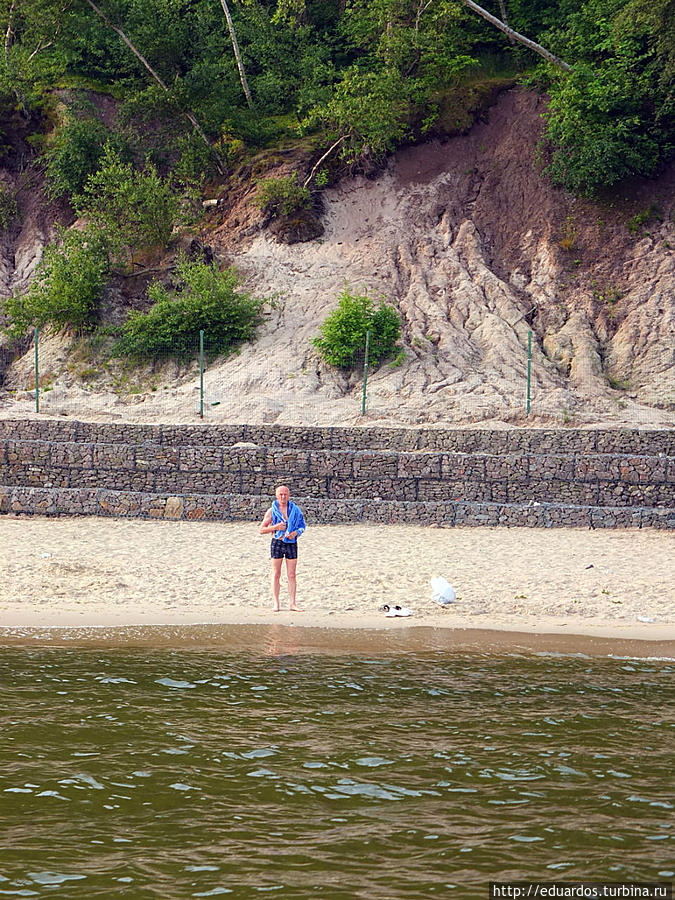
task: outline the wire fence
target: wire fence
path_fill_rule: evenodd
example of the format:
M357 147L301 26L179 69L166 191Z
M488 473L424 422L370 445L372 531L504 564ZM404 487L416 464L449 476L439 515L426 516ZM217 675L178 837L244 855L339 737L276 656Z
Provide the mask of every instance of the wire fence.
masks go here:
M150 359L131 359L114 355L114 341L99 334L72 339L58 333L36 329L21 358L13 362L5 374L4 394L20 404L9 406L22 414L29 411L48 416L62 415L95 420L228 422L237 421L294 424L336 424L340 421L387 424L387 419L397 423L397 397L391 388L391 376L411 361L412 354L402 351L397 358L374 367L371 361L369 332L351 373L340 375L332 386L320 383L315 371L284 372L274 381L269 357L223 357L205 328L173 348L169 340L166 350ZM486 376L473 373L454 383L426 384L416 398L407 387L400 395L401 403L417 404L419 412L415 424L443 424L443 390L452 390L456 398L466 391L465 407L448 415L447 424L478 423L490 419L527 424L577 425L593 420L637 426L664 424L664 404L657 399L653 409L635 399L626 383L609 383L605 407L598 405L583 418L583 374L576 373L581 402L575 407L563 398L558 404L556 417L551 415L553 393L541 378L541 350L531 329L521 335L520 358L509 382L510 395L500 410L481 405ZM596 374L588 370L588 395ZM387 392L383 401L382 385L388 383ZM235 368L238 378L230 377Z

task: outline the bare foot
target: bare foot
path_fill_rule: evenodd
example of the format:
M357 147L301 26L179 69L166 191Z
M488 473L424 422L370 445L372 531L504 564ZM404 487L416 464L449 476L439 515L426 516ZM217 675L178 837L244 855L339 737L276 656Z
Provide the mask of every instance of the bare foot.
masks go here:
M281 607L277 606L273 608L274 613L275 612L280 612L280 608Z
M304 611L302 609L295 606L291 606L290 609L290 611L296 612L300 612Z

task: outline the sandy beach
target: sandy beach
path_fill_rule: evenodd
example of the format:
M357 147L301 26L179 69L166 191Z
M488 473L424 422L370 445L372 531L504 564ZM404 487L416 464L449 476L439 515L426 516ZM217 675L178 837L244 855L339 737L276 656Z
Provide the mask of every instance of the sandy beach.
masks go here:
M269 589L269 539L259 536L256 523L198 523L91 518L4 517L0 518L0 558L3 588L0 598L0 629L47 627L182 625L287 625L326 629L452 629L590 636L619 639L675 642L675 537L667 532L560 529L435 528L367 525L311 526L301 540L298 573L298 603L303 611L291 614L283 575L280 613L273 612ZM431 601L430 577L443 575L457 591L456 603L443 609ZM408 606L414 613L410 618L387 618L379 608L384 604Z

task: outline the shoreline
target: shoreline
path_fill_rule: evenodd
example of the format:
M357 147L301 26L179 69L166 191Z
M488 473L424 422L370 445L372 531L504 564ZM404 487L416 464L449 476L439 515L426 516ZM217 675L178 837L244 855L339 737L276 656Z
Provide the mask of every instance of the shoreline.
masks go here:
M276 628L283 627L298 630L382 633L420 630L457 633L478 632L485 634L515 634L537 636L555 636L671 643L675 652L675 625L668 623L624 623L615 621L566 617L510 617L457 615L452 606L441 611L441 621L436 616L431 622L428 615L393 618L386 617L383 612L332 611L304 610L297 612L244 608L233 608L207 619L184 612L168 615L165 609L147 607L137 610L131 619L124 613L98 607L88 611L62 609L45 611L33 607L7 615L4 610L0 622L0 642L4 633L18 629L74 632L81 629L96 629L122 632L126 629L141 629L161 631L168 629Z
M284 573L281 588L281 612L273 612L269 582L269 540L258 535L258 522L174 522L163 520L4 516L0 518L0 566L4 584L0 597L0 642L18 630L60 628L105 630L131 628L232 630L243 627L367 635L375 646L387 635L441 636L444 641L456 641L473 632L588 639L672 644L675 657L675 535L669 532L609 530L501 528L450 528L410 525L312 525L301 539L298 573L298 604L304 612L290 613ZM456 589L456 603L442 608L431 600L430 578L443 575ZM380 609L384 604L406 606L414 611L411 618L387 618Z
M372 656L413 653L530 654L675 661L675 640L654 637L587 635L482 628L438 628L430 626L404 626L390 630L379 628L331 626L296 626L285 624L211 624L156 625L4 626L0 627L0 649L27 648L197 650L260 654L269 656L318 655L335 656L365 654Z

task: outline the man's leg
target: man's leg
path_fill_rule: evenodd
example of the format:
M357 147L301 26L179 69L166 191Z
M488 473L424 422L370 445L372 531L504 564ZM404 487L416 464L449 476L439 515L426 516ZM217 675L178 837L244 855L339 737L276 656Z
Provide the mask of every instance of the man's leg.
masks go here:
M274 610L279 612L280 606L279 600L280 594L280 579L282 564L282 558L277 559L273 558L271 560L272 567L271 570L271 586L274 603Z
M295 606L296 592L296 577L297 559L287 559L286 560L289 596L290 602L290 609L293 611L301 611Z

